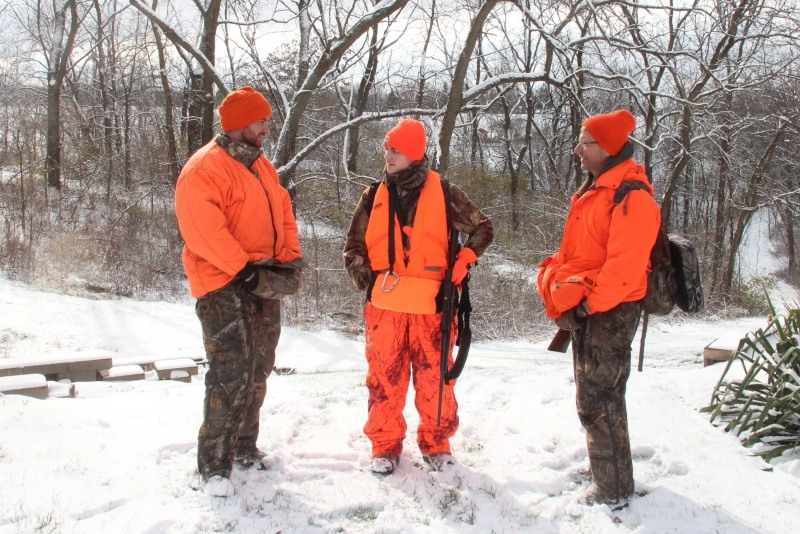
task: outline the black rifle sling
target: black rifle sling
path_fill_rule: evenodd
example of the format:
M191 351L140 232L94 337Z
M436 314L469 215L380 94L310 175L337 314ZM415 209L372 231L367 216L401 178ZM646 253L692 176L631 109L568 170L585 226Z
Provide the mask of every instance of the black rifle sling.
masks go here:
M446 383L459 377L466 363L470 347L472 334L470 324L470 317L472 308L469 296L469 272L461 284L461 295L455 303L457 310L457 335L455 343L459 348L453 367L448 370L445 379ZM446 222L449 232L459 232L452 224L452 210L450 186L448 181L442 179L442 184L446 209ZM448 251L450 265L454 265L457 250Z

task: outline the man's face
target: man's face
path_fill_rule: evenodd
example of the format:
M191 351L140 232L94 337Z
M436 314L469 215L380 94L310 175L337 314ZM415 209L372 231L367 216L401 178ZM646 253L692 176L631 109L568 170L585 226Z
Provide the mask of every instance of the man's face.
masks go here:
M580 133L574 152L579 158L582 169L596 176L602 168L606 161L610 155L604 150L600 146L584 127Z
M408 168L414 161L412 159L393 148L385 147L385 153L384 158L386 165L386 171L390 174L394 174Z
M257 148L262 148L264 139L270 133L269 120L268 118L264 118L244 128L228 133L231 138L237 141L243 142Z

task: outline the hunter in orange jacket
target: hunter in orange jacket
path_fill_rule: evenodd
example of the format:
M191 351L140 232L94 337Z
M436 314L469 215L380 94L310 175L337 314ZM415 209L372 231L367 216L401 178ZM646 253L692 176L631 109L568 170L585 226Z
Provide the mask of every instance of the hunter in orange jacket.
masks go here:
M245 469L265 469L267 453L259 449L260 410L266 395L267 378L272 372L281 331L281 299L296 292L300 284L302 261L297 227L288 193L280 184L275 169L262 153L263 141L270 131L269 122L271 109L265 97L251 87L247 86L230 92L219 107L221 133L192 156L182 170L175 190L175 210L179 228L185 243L182 258L192 295L197 298L195 310L200 322L208 366L204 379L205 391L202 423L198 433L197 460L199 474L206 483L205 492L215 497L228 497L236 492L230 478L234 463Z
M194 154L184 166L176 186L175 209L181 234L185 241L182 258L192 297L199 297L227 284L249 263L270 258L284 264L301 256L296 223L289 194L280 184L277 172L265 156L259 155L249 168L229 155L216 140L212 140Z
M635 129L635 117L625 109L590 117L584 121L574 152L588 178L573 195L559 251L540 263L537 284L547 312L561 329L570 330L578 416L585 431L592 482L581 499L587 504L618 504L626 502L634 493L633 467L628 427L625 394L631 367L631 344L638 327L642 310L641 300L646 292L650 253L660 227L660 210L652 195L653 190L643 168L633 160L633 147L628 135ZM645 189L633 189L615 202L615 193L624 181L636 181L646 184Z
M583 301L589 313L608 311L619 303L641 300L646 292L650 253L660 221L660 212L652 197L653 190L642 166L628 156L598 177L594 183L585 183L572 197L560 247L557 253L547 257L539 266L537 284L549 317L554 318ZM631 191L619 205L613 205L614 193L621 181L634 180L645 183L648 189Z

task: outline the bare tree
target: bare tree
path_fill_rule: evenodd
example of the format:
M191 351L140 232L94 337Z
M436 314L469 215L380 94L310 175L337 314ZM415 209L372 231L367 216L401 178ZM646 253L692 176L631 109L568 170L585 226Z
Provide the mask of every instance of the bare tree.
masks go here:
M41 46L47 69L47 143L45 161L45 171L48 188L59 194L62 186L61 171L62 150L61 115L61 90L66 75L82 16L78 10L78 0L65 0L60 3L52 3L52 12L45 12L45 6L39 3L35 13L35 37Z
M199 39L199 47L194 46L169 25L151 9L139 0L130 0L130 3L150 19L152 23L159 27L173 44L180 47L189 54L189 86L186 93L187 99L187 150L190 155L213 137L214 111L214 86L224 93L230 91L214 67L217 31L222 0L206 0L204 4L196 0L195 5L200 12L202 27Z
M320 83L354 43L374 26L406 5L409 0L384 0L360 18L340 35L331 38L328 42L324 43L324 48L319 58L302 81L298 84L290 105L288 113L276 145L274 159L276 166L280 167L281 179L284 184L288 184L292 179L295 165L288 165L289 161L296 150L296 146L301 120L315 91L319 88Z
M450 154L450 145L457 118L462 109L464 102L464 86L466 81L467 71L477 42L481 34L484 22L496 5L503 0L487 0L481 7L472 21L460 55L454 69L450 94L442 119L441 129L439 135L439 160L434 165L441 172L445 172L449 164Z
M175 127L173 118L174 106L172 91L170 85L167 70L167 60L165 47L163 41L163 36L159 28L151 20L154 42L157 50L159 70L159 78L164 96L164 123L163 134L167 144L168 170L170 181L173 185L177 180L180 168L178 156L177 143L175 135ZM153 0L152 10L155 11L159 0Z

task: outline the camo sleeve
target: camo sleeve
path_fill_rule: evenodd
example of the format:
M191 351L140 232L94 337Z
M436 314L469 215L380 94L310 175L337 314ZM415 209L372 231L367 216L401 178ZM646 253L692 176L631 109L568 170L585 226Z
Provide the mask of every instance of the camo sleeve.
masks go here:
M465 245L473 250L478 258L483 254L493 241L493 225L491 221L466 195L463 191L456 186L451 184L450 191L452 219L452 225L461 232L468 234L468 238Z
M367 188L362 195L355 209L347 235L343 253L345 267L351 279L358 289L362 291L367 290L372 281L373 274L368 257L365 239L366 230L369 220L369 215L366 208L367 199L369 188Z

